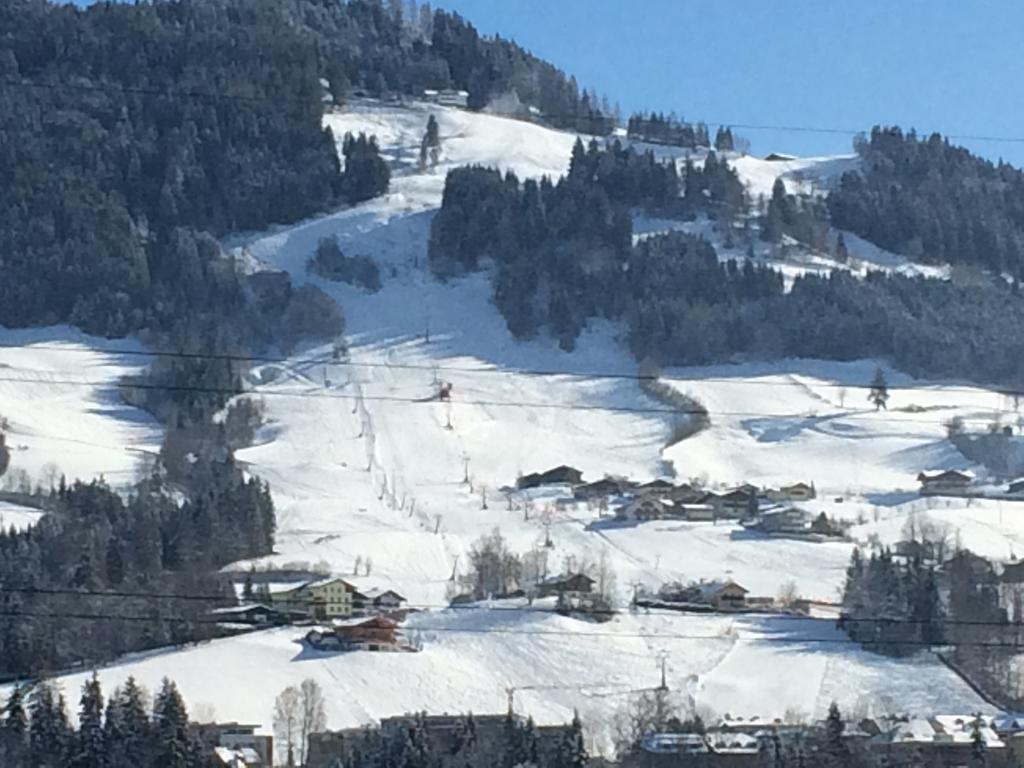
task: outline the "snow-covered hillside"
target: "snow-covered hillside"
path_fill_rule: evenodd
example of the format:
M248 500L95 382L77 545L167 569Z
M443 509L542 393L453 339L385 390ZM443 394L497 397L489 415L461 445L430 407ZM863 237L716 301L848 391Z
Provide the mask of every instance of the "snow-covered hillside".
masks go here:
M876 368L875 361L837 362L792 360L775 363L707 367L675 370L665 374L679 390L695 395L712 413L711 428L665 452L683 477L704 477L726 483L752 482L758 485L777 485L790 482L795 472L815 482L820 492L834 494L880 493L918 488L916 477L925 468L965 468L965 460L946 437L946 422L957 416L976 430L1000 417L1006 418L1008 411L1004 396L978 387L929 384L887 369L891 395L887 410L877 411L868 401L866 387Z
M120 377L141 370L147 363L145 356L108 351L113 350L141 351L141 347L126 340L109 340L91 337L66 326L19 330L0 329L0 417L7 420L8 444L12 452L10 469L1 482L17 485L24 476L34 486L40 484L46 488L63 474L69 479L91 479L102 474L113 486L126 486L134 480L141 457L159 448L161 437L159 426L146 412L124 405L116 389Z
M535 549L550 535L549 570L607 557L624 599L636 584L732 577L758 596L773 596L790 581L804 597L835 601L853 545L761 538L728 524L662 522L616 527L585 506L560 503L558 491L512 507L502 490L523 473L571 463L592 480L604 475L700 477L710 484L812 481L829 496L844 496L843 516L865 518L854 530L858 540L894 540L912 509L893 505L875 516L880 494L909 488L921 468L961 465L941 426L953 414L983 419L1004 406L993 392L936 385L894 392L888 413L869 412L861 385L870 380L875 363L826 364L812 361L669 371L672 384L699 397L711 412L711 429L666 450L671 417L631 379L637 368L611 323L592 323L569 355L548 338L516 343L490 300L490 280L484 273L441 284L427 268L427 237L448 168L469 163L496 165L532 177L564 173L575 136L530 124L452 109L363 103L325 118L334 131L373 132L396 170L387 196L287 228L234 240L229 245L258 267L285 269L297 283L311 281L335 298L345 311L347 356L336 361L331 344L302 350L289 361L263 364L252 372L253 391L265 401L269 423L239 459L271 485L278 515L277 550L258 565L322 562L339 575L373 563L362 584L393 586L426 611L410 621L409 630L424 646L418 654L314 654L296 643L301 629L279 629L125 661L101 672L107 690L131 672L152 688L164 674L176 679L190 704L213 703L219 718L270 724L274 695L287 685L314 676L327 690L329 726L350 726L402 711L503 711L506 686L516 687L516 707L545 722L565 720L577 707L606 746L610 719L627 691L657 684L657 652L668 651L671 688L704 709L741 716L821 715L833 698L854 711L978 711L986 706L929 653L899 662L864 653L824 622L788 619L623 614L603 626L533 611L441 611L476 539L498 527L517 552ZM86 398L77 386L65 404L56 391L46 409L71 408L61 419L34 427L49 436L59 423L97 443L122 446L109 455L94 447L70 475L131 469L122 445L143 445L156 431L129 411L94 413L115 404L109 383ZM383 289L373 294L306 274L305 263L323 237L336 237L345 254L371 256L381 267ZM856 161L845 157L776 163L740 157L735 163L754 195L769 192L778 174L795 186L828 181ZM974 530L993 553L1024 530L992 519L996 511L974 507ZM427 173L415 172L419 144L429 114L436 114L443 143L441 166ZM111 381L128 363L103 355L99 345L84 379ZM71 364L36 352L18 364L51 375ZM12 419L17 444L31 435L0 393L0 411ZM434 399L441 380L453 384L450 404ZM37 387L10 393L10 404L29 402ZM831 497L808 507L839 514ZM891 370L892 385L923 386ZM83 679L77 675L63 679L70 694ZM673 225L647 221L637 234ZM941 510L952 522L963 507Z
M298 640L300 628L283 628L207 643L188 651L148 655L99 672L104 689L109 690L132 674L152 691L164 675L173 678L191 705L212 704L218 718L267 724L276 694L287 685L310 676L325 690L328 722L333 727L360 725L406 711L491 713L505 711L508 689L513 687L516 710L530 713L540 724L568 722L576 709L590 726L591 746L608 754L613 721L619 708L638 690L655 688L660 682L657 653L667 653L667 681L680 706L690 706L709 718L728 714L746 717L823 716L834 699L847 711L858 714L942 711L967 713L992 711L953 672L929 656L897 661L860 651L825 621L780 618L747 619L669 614L626 615L606 624L591 624L550 614L466 609L421 615L410 620L405 632L424 644L419 653L328 653L307 650ZM66 677L60 682L69 693L78 690L89 672Z

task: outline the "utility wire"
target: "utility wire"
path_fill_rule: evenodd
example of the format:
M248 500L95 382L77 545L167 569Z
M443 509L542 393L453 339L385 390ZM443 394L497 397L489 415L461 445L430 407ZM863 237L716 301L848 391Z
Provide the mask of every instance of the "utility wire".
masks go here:
M589 380L662 381L708 383L749 386L788 386L789 382L764 380L764 376L778 375L768 371L756 378L720 376L678 377L668 373L657 375L622 373L594 370L509 368L462 366L457 365L336 360L329 356L307 357L289 357L265 355L190 352L167 350L150 351L128 348L96 349L78 346L50 344L43 342L36 344L0 343L0 350L24 350L57 351L75 354L95 354L132 357L219 361L231 363L270 363L287 364L296 367L322 365L341 368L403 370L432 372L559 378L576 378ZM905 391L937 391L1024 397L1024 389L962 385L947 385L921 382L901 385L886 385L889 393ZM814 380L808 387L853 390L869 390L873 388L872 383L847 383L832 381Z
M442 402L456 406L502 407L591 412L605 412L650 415L700 415L754 418L815 418L804 412L782 412L709 410L704 408L684 408L602 405L511 400L453 399L445 401L394 395L361 395L324 391L247 390L238 388L189 385L177 385L146 382L113 382L30 377L0 376L0 383L24 383L82 387L94 389L114 386L147 391L186 392L224 395L229 397L242 396L304 398L327 400L377 402L414 405L435 405ZM874 413L846 413L829 415L841 420L854 421L865 419L875 422L921 425L944 424L927 419L896 417L887 411L885 417ZM981 417L960 419L964 424L973 423L988 424L991 420ZM1012 411L992 409L993 415L1009 415Z
M576 639L597 638L616 638L658 640L716 640L733 642L737 637L729 634L703 634L672 632L623 632L601 631L582 632L552 629L509 629L498 627L458 627L454 626L420 627L401 627L402 632L485 635L571 637ZM145 616L134 614L121 614L82 612L47 612L2 610L0 617L61 620L106 621L186 623L200 625L232 623L223 619L193 618L178 616ZM854 645L861 647L865 644L846 637L811 637L763 635L751 634L744 638L754 642L800 644ZM931 643L919 640L894 640L878 641L884 645L915 647L958 646L994 648L1024 649L1024 642L961 641L945 643Z
M151 593L127 591L109 591L0 586L0 595L13 593L52 596L61 595L104 598L143 598L211 602L231 600L231 596L170 593ZM556 611L534 606L495 606L478 604L467 604L407 603L403 608L421 611L436 611L449 610L457 613L469 611L486 612L554 615ZM753 620L764 618L773 621L831 622L838 621L839 617L831 618L807 616L795 614L739 614L713 614L739 620ZM872 623L883 625L922 625L932 623L924 620L901 618L865 618L843 617L843 622L847 624ZM943 626L1012 627L1016 625L1008 622L951 619L943 619L933 622ZM675 620L691 618L702 618L710 614L684 612L651 605L650 610L657 611L657 615L663 618ZM625 612L612 609L589 610L588 614L616 616ZM253 597L255 604L268 605ZM225 607L233 608L250 607L233 605Z
M85 92L99 92L219 101L256 103L269 102L276 105L293 102L301 106L312 106L314 102L310 99L292 98L281 96L253 96L185 90L170 90L132 86L123 86L57 82L34 82L6 78L0 80L0 86L38 90L65 90ZM797 125L779 125L703 119L684 121L689 125L715 125L741 130L854 136L868 133L868 129ZM972 134L948 134L937 131L946 138L961 141L972 141L994 143L1024 143L1024 137ZM541 114L541 119L592 120L596 118L572 113L549 113ZM390 109L392 105L382 104L378 107L362 101L358 105L364 108ZM491 114L480 112L481 115L510 119L517 119L510 115ZM596 119L610 120L611 116L598 114ZM424 101L425 105L436 108L444 106ZM422 101L414 95L408 95L411 101Z

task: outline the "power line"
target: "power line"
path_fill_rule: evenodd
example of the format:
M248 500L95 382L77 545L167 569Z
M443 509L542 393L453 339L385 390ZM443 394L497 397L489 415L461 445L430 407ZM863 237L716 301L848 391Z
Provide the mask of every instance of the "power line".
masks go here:
M786 386L788 382L764 380L763 376L790 375L783 371L776 373L768 371L753 378L734 376L704 376L689 378L660 374L623 373L595 370L478 367L440 364L383 362L336 360L329 356L307 357L289 357L269 355L191 352L167 350L142 350L130 348L107 348L103 349L43 343L37 344L0 343L0 349L54 351L76 354L100 354L131 357L218 361L232 363L275 363L302 366L324 365L332 367L366 369L407 370L413 371L556 378L560 377L593 380L658 381L713 383L746 386ZM937 391L1024 397L1024 389L964 385L960 384L946 385L937 383L917 382L903 385L887 385L888 392L917 391ZM867 383L816 380L807 387L854 390L870 390L874 385Z
M120 86L57 82L35 82L0 78L0 86L40 90L67 90L85 92L98 92L219 101L254 103L269 102L275 104L293 102L302 106L322 105L311 99L280 96L254 96L186 90L170 90L124 85ZM869 133L869 129L861 129L819 126L749 123L714 119L686 120L687 125L714 125L748 131L769 131L773 132L853 136ZM975 134L958 134L929 131L924 133L938 132L946 138L959 141L972 141L992 143L1024 143L1024 137ZM594 117L580 114L547 112L541 114L541 119L592 121ZM409 99L430 108L447 108L442 105L421 101L411 94ZM388 109L394 106L386 104L372 105L360 100L360 107L367 108ZM507 119L520 119L515 116L478 112L478 114ZM567 132L585 133L557 126L552 129ZM597 115L596 120L612 120L609 115ZM541 122L525 121L545 127ZM645 142L642 137L635 141Z
M815 418L805 413L796 412L770 413L762 411L731 411L700 408L684 408L602 405L511 400L455 399L445 401L394 395L362 395L320 391L291 392L279 390L247 390L235 387L224 387L164 384L149 382L122 382L77 380L35 377L0 376L0 383L24 383L91 388L118 387L147 391L186 392L224 395L231 397L240 396L279 397L347 401L382 402L413 405L433 405L442 402L456 406L523 408L592 412L604 412L651 415L702 415L759 418ZM847 420L867 419L876 422L924 425L942 422L912 418L897 418L887 411L884 417L874 413L860 413L836 414L836 418ZM990 423L986 418L960 418L963 423ZM993 414L1002 415L1012 413L1006 410L992 409Z
M517 629L500 627L413 626L401 628L402 632L483 635L572 637L576 639L597 638L611 638L657 640L715 640L732 642L738 637L731 634L702 634L678 632L628 632L596 631L582 632L554 629ZM232 623L223 619L195 618L180 616L151 616L89 612L51 612L2 610L0 617L60 620L186 623L196 625L204 625ZM752 634L744 638L754 642L800 644L854 645L861 647L872 643L863 643L847 637L809 637L762 635ZM945 643L932 643L919 640L893 639L878 642L883 645L914 647L959 646L993 648L1024 649L1024 642L984 641L961 641Z
M232 596L220 595L203 595L192 593L172 593L45 588L0 586L0 595L5 593L34 594L53 596L59 595L104 598L141 598L212 602L232 600ZM406 603L404 608L420 611L436 611L449 610L456 613L468 611L486 612L555 615L557 611L537 606L500 606L472 604ZM739 614L732 615L722 614L716 615L739 620L765 618L771 621L832 622L840 619L808 616L795 614ZM841 617L844 624L915 625L925 625L933 622L919 619L899 618L867 618ZM963 626L1012 628L1013 623L988 620L941 619L934 622L943 626ZM705 617L703 613L690 613L652 606L660 617L673 620ZM592 609L587 614L616 616L625 613L614 609ZM254 605L269 605L255 599ZM243 605L226 606L233 608L250 607Z

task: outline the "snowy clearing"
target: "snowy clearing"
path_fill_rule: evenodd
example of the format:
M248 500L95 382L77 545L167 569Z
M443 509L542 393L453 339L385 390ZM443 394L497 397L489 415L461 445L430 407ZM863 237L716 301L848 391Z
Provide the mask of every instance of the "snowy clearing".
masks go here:
M0 329L0 416L8 420L8 444L11 449L11 465L5 481L24 470L33 486L41 483L45 487L60 477L90 479L102 474L114 487L125 487L134 480L141 456L159 449L162 433L157 422L141 410L123 404L117 391L118 380L124 375L139 372L147 363L145 356L120 354L108 350L142 351L140 344L127 340L109 340L92 337L66 326L17 330Z

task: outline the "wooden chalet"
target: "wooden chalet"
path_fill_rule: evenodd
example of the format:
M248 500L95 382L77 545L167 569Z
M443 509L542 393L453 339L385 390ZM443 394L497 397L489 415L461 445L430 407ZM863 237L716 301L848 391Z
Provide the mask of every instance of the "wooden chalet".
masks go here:
M562 484L577 485L582 482L582 471L568 465L561 465L543 472L524 475L517 480L516 488L520 490L530 489L550 485Z
M650 496L640 496L622 505L615 510L615 519L621 521L630 521L643 522L666 517L673 505L669 502Z
M574 488L573 495L576 500L583 501L598 499L621 494L633 487L628 480L618 478L606 477L599 480L578 485Z
M540 597L567 594L588 594L592 592L596 580L582 573L572 573L554 576L544 580L538 585Z
M925 496L967 496L974 479L973 472L957 470L933 470L920 472L917 479L920 484L920 495Z

